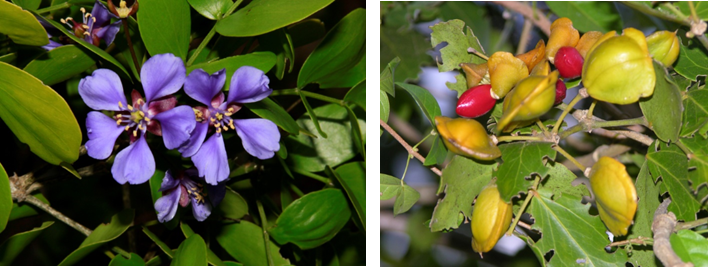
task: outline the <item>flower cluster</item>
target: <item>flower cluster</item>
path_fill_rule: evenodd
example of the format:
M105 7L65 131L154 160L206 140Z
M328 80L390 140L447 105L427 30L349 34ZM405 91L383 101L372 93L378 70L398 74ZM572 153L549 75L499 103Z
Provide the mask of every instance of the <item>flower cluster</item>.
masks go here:
M85 8L81 7L82 17L82 21L78 22L71 17L63 18L60 21L70 27L76 37L82 38L88 43L99 46L101 39L105 40L106 45L110 45L114 40L117 33L119 33L121 21L110 23L111 18L119 18L111 13L109 11L106 7L97 0L96 1L91 12L87 12ZM52 26L40 20L40 22L48 32L48 38L54 35L49 33L57 30ZM50 40L50 44L43 46L44 49L51 50L62 45L61 43Z
M169 220L173 217L178 202L184 207L192 199L194 216L201 221L209 215L211 208L203 199L207 195L202 189L203 180L211 187L223 187L213 193L220 197L211 197L211 205L216 205L224 195L223 182L228 178L229 170L226 150L221 132L234 129L242 141L245 151L260 159L270 159L279 148L280 133L274 123L265 119L232 119L231 116L241 108L243 103L252 103L266 98L272 91L268 86L269 80L261 70L248 66L240 67L234 74L230 83L230 91L226 100L221 90L226 78L224 69L210 75L200 68L187 75L183 60L169 53L152 56L143 66L140 73L145 98L136 89L131 92L131 103L127 101L119 76L111 70L99 69L80 81L79 92L85 103L92 109L114 112L112 116L96 111L89 112L86 121L88 140L85 145L89 156L100 160L107 159L112 153L118 137L124 132L128 133L129 145L116 155L111 171L114 178L118 183L142 184L150 179L156 169L155 160L147 141L147 133L162 137L166 149L178 149L184 157L191 157L196 168L181 172L174 176L168 171L163 181L162 191L166 194L155 206L161 222ZM173 95L184 86L187 95L208 106L191 107L186 105L177 106L177 100Z

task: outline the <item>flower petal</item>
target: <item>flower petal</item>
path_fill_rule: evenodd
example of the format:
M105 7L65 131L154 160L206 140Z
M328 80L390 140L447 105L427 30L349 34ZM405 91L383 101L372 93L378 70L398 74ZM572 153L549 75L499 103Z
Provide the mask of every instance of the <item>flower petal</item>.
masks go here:
M102 110L119 111L119 103L125 106L128 105L119 76L113 71L106 69L97 69L89 76L82 79L79 84L79 93L85 103L91 108L95 110Z
M55 48L62 46L64 45L60 43L49 39L49 44L42 46L42 48L48 51L50 51ZM51 38L52 36L48 34L48 37Z
M212 100L221 90L224 85L226 77L225 73L226 69L222 69L210 75L202 69L196 69L190 73L185 80L184 89L187 94L194 99L206 105L210 105Z
M225 195L226 191L226 185L223 183L219 183L219 184L215 186L207 184L206 186L207 190L208 196L213 207L214 206L215 207L219 205L219 204L223 199Z
M94 111L88 113L86 121L87 135L89 139L86 143L85 146L89 155L93 158L100 160L108 158L113 150L114 145L117 138L124 130L122 126L116 124L115 120L100 112Z
M157 217L159 222L164 223L169 221L173 219L176 213L178 206L178 202L181 195L181 190L177 189L172 189L174 190L169 191L155 202L154 207L158 213Z
M176 149L190 138L190 133L194 130L196 122L194 112L191 107L185 105L157 114L152 118L160 122L162 132L163 140L167 149Z
M94 27L101 27L104 25L109 23L111 17L117 17L112 14L109 11L106 7L97 0L94 5L92 10L91 11L91 16L97 19L94 23Z
M208 203L204 201L201 202L203 203L199 203L197 199L193 197L191 199L192 204L192 208L193 214L196 220L201 222L202 221L206 220L207 217L211 214L212 206Z
M155 55L146 61L141 70L140 76L144 90L147 103L155 99L177 92L184 83L185 79L185 68L182 59L171 54L170 53Z
M232 77L230 84L230 90L228 96L227 103L250 103L259 101L265 98L272 93L273 90L268 87L270 81L263 71L251 66L243 66L237 69Z
M198 169L200 177L204 177L207 183L213 185L228 178L229 173L229 169L226 152L222 136L218 134L213 134L207 141L203 143L198 152L192 156L192 160L196 168Z
M165 175L162 181L159 191L166 191L172 189L176 187L180 184L180 180L173 178L173 177L170 170L168 170L165 174Z
M276 124L266 119L244 119L242 120L234 120L237 133L242 140L242 143L246 151L250 154L260 159L267 159L273 157L276 151L281 147L279 146L280 134L276 125Z
M155 171L155 161L151 151L145 139L145 135L141 135L135 142L117 154L111 170L114 179L121 184L128 182L131 184L141 184L149 180Z
M110 45L114 40L117 33L119 32L121 24L121 20L116 22L99 29L96 33L96 34L100 39L104 39L106 43L106 45Z
M205 122L196 123L194 130L190 135L189 140L180 147L178 149L179 152L181 152L183 157L192 157L200 148L205 139L208 130L209 124Z

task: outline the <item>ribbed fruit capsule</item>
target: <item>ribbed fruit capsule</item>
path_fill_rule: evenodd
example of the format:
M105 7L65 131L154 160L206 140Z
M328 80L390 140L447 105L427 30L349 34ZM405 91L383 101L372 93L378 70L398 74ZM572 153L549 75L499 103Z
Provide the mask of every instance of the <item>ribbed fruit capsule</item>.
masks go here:
M468 157L483 160L491 160L501 156L501 152L496 145L487 134L486 130L480 123L473 119L461 118L452 119L448 117L438 116L435 118L437 130L443 139L446 146L451 152Z
M521 80L528 76L529 72L526 64L521 59L514 57L511 53L505 52L495 52L489 59L487 63L490 77L490 82L492 87L491 96L496 99L501 99Z
M504 130L510 122L521 121L525 121L538 118L550 110L554 103L556 92L556 85L558 78L558 71L554 71L549 76L538 76L536 75L530 76L519 82L503 101L503 115L497 125L497 130Z
M561 47L568 46L572 47L576 46L579 40L579 32L574 28L572 23L570 19L563 17L558 19L553 22L550 28L550 34L546 48L546 55L550 63L555 64L555 56L557 52Z
M635 187L631 178L627 173L625 165L612 158L604 156L599 159L594 165L591 170L589 176L590 181L601 220L603 221L611 233L615 236L622 236L627 234L628 227L633 223L633 219L637 208L637 201L638 199Z
M558 50L555 59L555 65L559 71L561 77L566 78L576 78L581 76L584 59L574 47L563 47Z
M515 56L522 60L527 66L528 70L532 69L545 58L545 53L546 49L544 41L540 40L537 44L535 48L531 50L526 53Z
M677 37L675 32L663 31L659 31L654 33L646 38L649 52L653 58L659 61L666 66L671 66L675 62L678 57L680 46L679 41Z
M575 47L581 56L585 59L588 51L593 47L598 40L603 34L603 33L596 31L590 31L582 35L577 44Z
M491 86L488 84L484 84L473 87L463 93L458 100L456 108L456 112L459 116L471 118L475 118L483 115L489 112L494 107L496 100L491 97L490 92Z
M512 219L512 205L505 202L500 196L498 189L496 185L492 185L483 189L477 198L473 211L471 219L472 241L472 247L474 251L482 254L491 250L509 227Z

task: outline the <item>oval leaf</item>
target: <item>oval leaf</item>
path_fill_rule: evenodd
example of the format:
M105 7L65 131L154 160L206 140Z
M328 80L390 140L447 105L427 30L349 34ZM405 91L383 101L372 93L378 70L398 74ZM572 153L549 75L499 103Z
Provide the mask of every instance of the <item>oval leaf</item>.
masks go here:
M224 266L225 264L210 248L206 248L207 252L207 261L208 263L213 265L214 266ZM192 230L190 226L183 222L180 222L180 227L182 231L186 238L190 238L191 236L196 235L194 231Z
M263 0L261 1L253 1L233 14L217 22L216 27L217 32L225 36L242 37L261 35L304 19L333 2L335 0L320 0L302 1L280 0Z
M259 226L247 221L242 221L238 223L230 223L221 227L216 239L226 252L240 262L247 266L263 266L268 265L267 255L265 248L263 230ZM281 266L290 265L290 262L282 257L279 252L279 247L269 240L268 246L274 265ZM228 266L230 262L225 262Z
M119 254L110 261L109 266L144 266L146 265L142 258L138 255L134 253L131 253L129 258L124 257L123 255Z
M351 12L346 16L331 29L322 41L305 62L299 74L297 86L303 88L310 83L319 83L321 88L352 87L364 79L365 31L365 10L360 8Z
M190 39L190 7L186 0L153 0L149 1L141 1L138 13L139 27L140 34L148 52L152 55L167 53L171 53L185 61L187 55Z
M220 204L216 208L220 213L223 217L233 220L238 220L248 214L248 204L244 198L239 194L229 189L227 189L224 197Z
M336 178L341 186L347 194L351 204L354 207L362 226L366 228L366 199L365 195L366 189L365 183L366 179L364 162L352 162L343 165L337 168L334 173Z
M13 208L13 203L9 178L1 163L0 165L0 233L4 230L6 226Z
M63 266L70 265L74 265L87 255L102 245L117 238L127 230L133 222L134 216L134 210L130 209L126 209L113 216L109 224L101 224L81 243L80 247L67 256L59 265Z
M28 231L16 234L12 236L5 241L0 246L0 251L3 251L0 254L0 265L5 266L11 265L16 256L20 254L29 243L41 233L41 231L52 225L55 222L51 221L46 221L41 226Z
M677 142L682 123L682 115L683 107L681 94L677 86L660 63L654 62L656 81L654 93L650 97L641 99L639 103L642 111L648 122L649 128L653 130L661 140L666 142L673 141Z
M708 246L707 239L701 235L691 230L680 230L670 236L670 241L672 248L680 258L683 261L688 263L690 262L694 264L694 266L707 266L707 261L708 257L707 250Z
M349 220L351 213L344 195L342 191L338 189L324 189L306 195L290 204L282 213L276 222L276 226L269 230L270 234L278 243L283 244L290 242L295 244L302 249L310 249L321 245L333 238Z
M95 61L80 49L73 45L66 45L54 49L43 54L26 65L24 70L30 74L41 80L44 84L49 86L66 80L84 71L95 64Z
M198 234L194 234L181 243L174 255L173 260L171 263L172 266L207 266L207 250L206 245L203 239Z
M28 144L32 152L49 163L58 165L62 162L72 163L78 159L82 136L78 123L67 103L52 89L42 84L40 80L11 65L0 62L0 117L23 143Z
M35 46L41 46L49 44L49 40L46 32L39 22L30 12L22 10L21 8L6 1L0 1L0 26L0 33L8 35L10 39L12 39L14 43L19 44Z
M198 12L205 17L211 20L216 20L220 18L229 8L232 4L232 0L188 0L189 4Z
M397 82L396 85L408 92L413 97L417 104L423 111L425 116L428 118L431 125L436 125L435 120L435 116L441 116L441 111L437 101L433 95L426 89L419 86L414 85L405 83Z

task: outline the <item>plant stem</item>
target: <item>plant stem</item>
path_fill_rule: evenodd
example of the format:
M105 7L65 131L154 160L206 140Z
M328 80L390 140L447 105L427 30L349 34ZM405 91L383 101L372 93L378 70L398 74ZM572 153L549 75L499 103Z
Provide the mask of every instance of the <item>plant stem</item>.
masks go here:
M552 135L553 135L557 134L560 127L566 116L577 102L586 97L581 94L582 93L578 93L572 100L563 111L561 115L554 126L552 130Z
M649 237L639 237L631 239L615 242L614 242L608 245L608 247L617 246L621 246L629 244L644 245L652 245L653 243L653 239Z
M291 183L288 185L290 185L290 189L294 192L300 197L304 196L304 194L298 187Z
M526 208L535 193L534 193L536 190L541 179L539 175L537 175L536 174L534 183L532 189L529 190L525 200L515 216L515 218L513 221L512 225L511 225L506 233L507 236L511 235L514 231L514 230Z
M333 183L327 178L310 172L304 171L302 171L298 169L293 169L292 171L305 176L322 182L329 185Z
M42 201L35 197L31 195L27 195L24 200L43 210L61 221L80 232L86 236L90 235L92 231L84 226L71 219Z
M643 4L635 2L622 1L623 4L636 10L642 13L660 18L666 20L674 22L686 26L691 26L691 23L686 20L678 18L670 14L665 13L661 12Z
M609 121L599 121L597 120L592 123L592 125L591 129L586 129L589 130L597 128L616 127L624 126L639 125L646 125L647 123L645 117L637 117L639 118L628 119Z
M685 223L678 222L675 228L675 231L677 231L685 229L691 229L702 225L706 225L708 222L707 218L701 218L703 219L694 220L696 221L684 222Z
M684 19L683 20L687 18L686 15L685 15L678 10L677 7L670 3L664 3L661 5L668 9L673 13L680 19Z
M57 10L70 7L72 6L72 4L68 2L64 2L64 3L59 4L36 10L36 14L40 14Z
M415 157L421 162L425 162L425 158L418 153L419 152L414 151L412 147L400 136L399 136L387 123L380 119L380 126L383 128L391 135L411 154ZM439 176L442 176L442 172L437 168L433 165L430 169L430 170Z
M572 156L562 148L560 146L556 145L555 144L552 148L563 155L565 157L569 160L581 170L583 171L586 170L586 167L584 166L579 162Z
M269 236L267 230L267 224L268 224L267 220L262 203L258 200L256 201L258 210L259 210L259 214L261 221L263 235L265 248L266 252L267 260L269 266L273 266L274 265L270 250L268 245L269 243Z
M133 46L130 36L130 32L127 19L123 18L125 19L121 19L123 24L124 31L126 36L126 40L132 57L133 62L138 73L140 74L141 70L141 68L138 62Z
M540 127L541 130L543 130L545 136L547 137L551 136L551 135L547 128L539 118L537 118L536 121L537 126Z
M412 157L412 156L410 153L408 156L407 154L407 159L405 169L401 179L400 178L400 183L402 187L404 186L404 182L405 176L409 166L410 161Z
M489 60L489 58L485 55L479 51L471 47L470 47L466 50L470 53L472 53L485 60Z
M499 136L501 137L497 137L498 143L501 142L521 141L543 141L543 138L541 138L537 136Z
M685 154L689 156L689 155L693 155L692 151L683 144L680 142L675 142L674 144L678 146Z
M215 24L210 31L205 37L200 44L195 50L193 54L189 59L186 64L186 66L191 66L194 62L203 49L204 49L214 35L216 31L216 22ZM240 5L243 0L237 0L237 1L233 3L220 19L229 15Z
M327 102L332 103L338 104L342 106L345 104L342 100L323 95L307 91L301 90L297 88L293 88L295 89L291 89L275 90L273 91L272 96L285 95L302 95L311 98L316 99Z
M593 112L595 107L597 103L597 100L594 99L591 104L587 112L586 118L588 119L592 119L593 115Z

